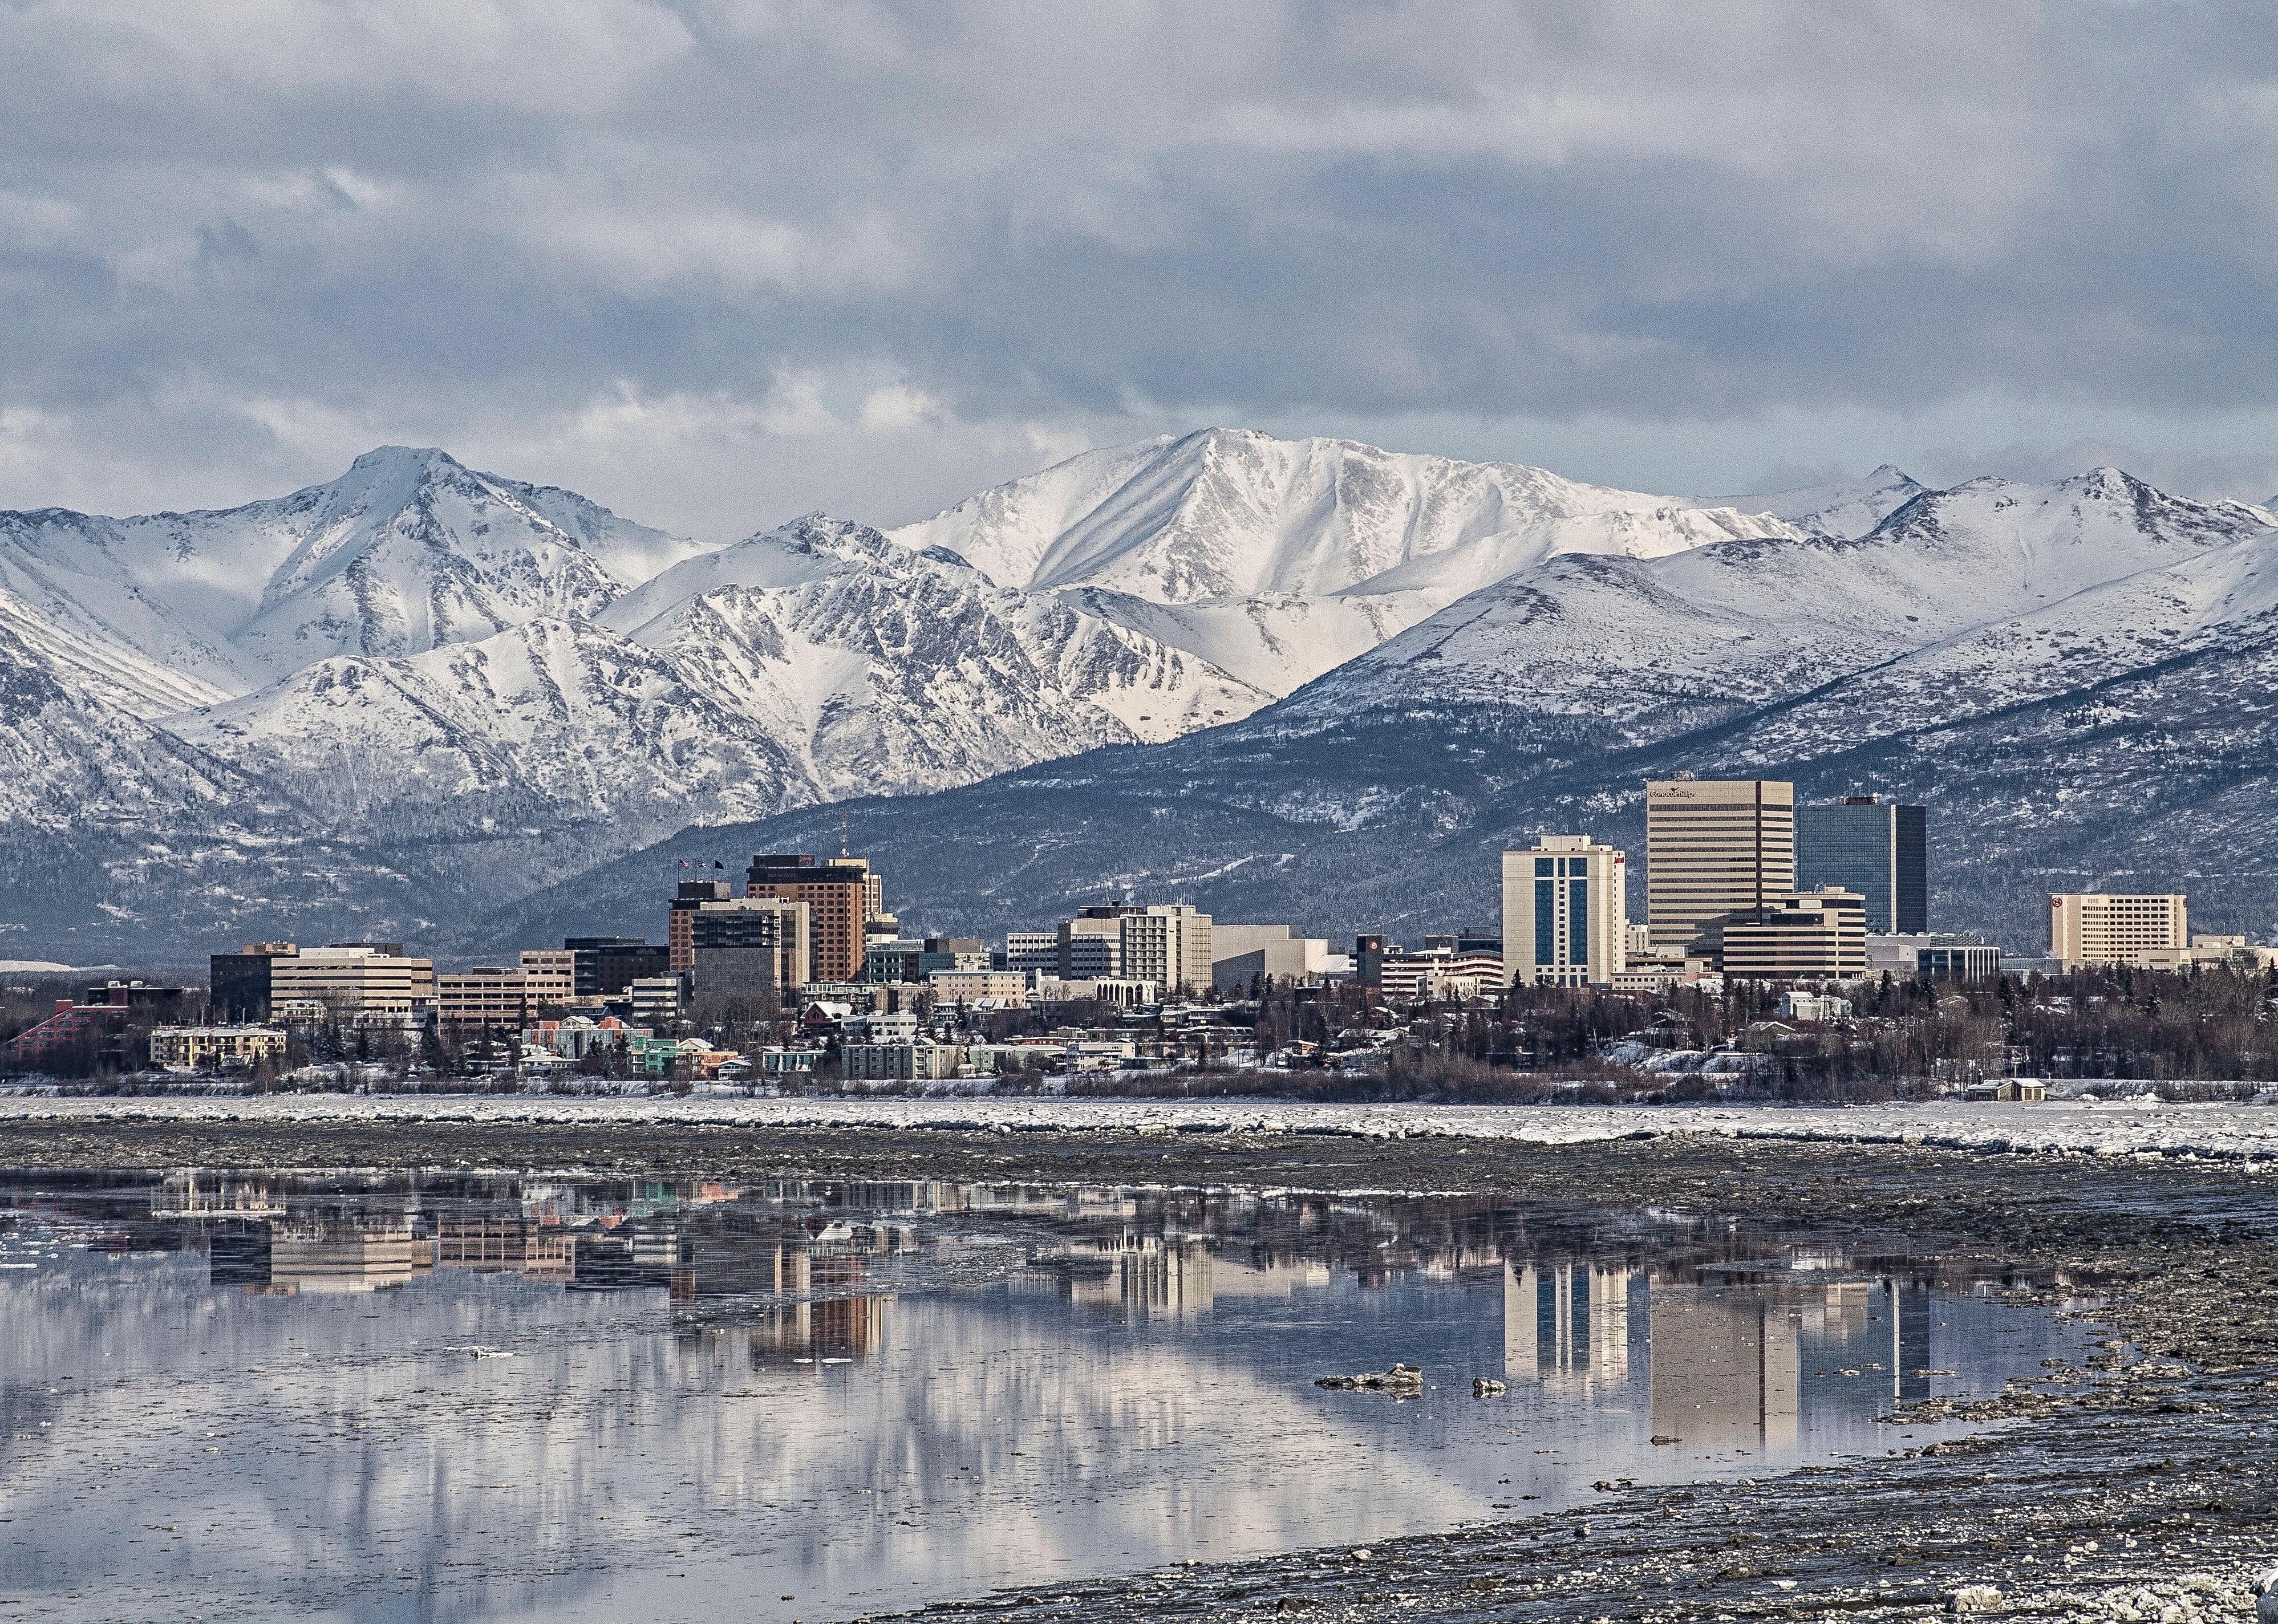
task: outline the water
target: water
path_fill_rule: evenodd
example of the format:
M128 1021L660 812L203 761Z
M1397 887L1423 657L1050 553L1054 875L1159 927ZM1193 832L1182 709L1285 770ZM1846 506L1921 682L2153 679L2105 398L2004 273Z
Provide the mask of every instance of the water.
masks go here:
M1877 1424L1897 1399L1989 1391L2084 1350L2080 1330L2004 1297L2033 1276L1975 1270L1896 1244L1762 1233L1667 1214L1588 1218L1492 1201L938 1185L27 1175L0 1178L0 1596L4 1617L166 1619L837 1618L1014 1587L1428 1530L1590 1500L1594 1483L1745 1476L1927 1443L1958 1429ZM1316 1376L1383 1369L1397 1360L1424 1367L1419 1399L1318 1389ZM1508 1383L1507 1395L1474 1399L1475 1376Z

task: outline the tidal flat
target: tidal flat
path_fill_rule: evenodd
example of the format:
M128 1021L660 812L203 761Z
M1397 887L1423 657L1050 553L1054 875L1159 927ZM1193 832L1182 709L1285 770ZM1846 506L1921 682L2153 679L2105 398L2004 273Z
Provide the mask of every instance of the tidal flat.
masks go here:
M10 1425L0 1595L19 1616L604 1616L637 1599L646 1616L849 1616L1540 1619L1927 1616L1980 1584L2016 1616L2180 1619L2251 1615L2246 1582L2277 1553L2270 1443L2278 1414L2278 1191L2223 1163L1673 1138L1561 1146L1257 1133L758 1132L715 1125L121 1121L8 1124L11 1201ZM466 1256L468 1239L514 1214L555 1229L555 1273ZM453 1262L338 1253L340 1234L439 1237L455 1224ZM1313 1385L1398 1360L1426 1373L1418 1401ZM140 1361L125 1385L87 1405L104 1354ZM578 1256L578 1203L617 1219ZM206 1425L160 1425L188 1401Z

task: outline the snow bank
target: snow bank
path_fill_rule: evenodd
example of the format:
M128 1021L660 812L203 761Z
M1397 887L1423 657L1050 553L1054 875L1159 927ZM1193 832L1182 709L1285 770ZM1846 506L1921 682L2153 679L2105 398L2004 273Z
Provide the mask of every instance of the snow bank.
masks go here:
M1101 1131L1165 1135L1241 1132L1395 1139L1505 1140L1550 1145L1683 1136L1783 1141L1917 1145L1981 1153L2135 1155L2219 1160L2260 1167L2278 1162L2278 1109L2230 1104L1960 1103L1839 1108L1708 1107L1487 1107L1180 1102L955 1099L862 1101L656 1096L633 1099L285 1094L253 1097L61 1098L0 1096L0 1160L9 1124L31 1122L278 1123L518 1124L636 1128L651 1125L751 1129L1033 1132Z

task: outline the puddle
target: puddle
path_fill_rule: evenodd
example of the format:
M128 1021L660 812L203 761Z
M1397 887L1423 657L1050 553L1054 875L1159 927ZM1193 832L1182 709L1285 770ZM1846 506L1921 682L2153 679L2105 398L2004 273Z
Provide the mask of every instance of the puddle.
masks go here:
M1877 1423L1900 1399L1984 1393L2087 1351L2085 1332L2007 1295L2045 1278L1964 1267L1889 1238L1838 1243L1643 1212L1607 1218L1470 1199L1308 1197L1104 1187L317 1176L294 1179L37 1174L0 1179L0 1594L88 1618L585 1619L699 1615L814 1620L1081 1578L1420 1532L1590 1501L1595 1484L1754 1476L1959 1436L1966 1428ZM1384 1370L1397 1361L1421 1367L1418 1397L1319 1389L1317 1376Z

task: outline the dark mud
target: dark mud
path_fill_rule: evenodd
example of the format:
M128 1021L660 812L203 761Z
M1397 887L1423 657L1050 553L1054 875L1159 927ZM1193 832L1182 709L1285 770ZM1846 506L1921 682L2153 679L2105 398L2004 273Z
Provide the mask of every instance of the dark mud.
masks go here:
M1662 1140L1564 1147L1265 1136L799 1132L652 1127L626 1131L513 1125L38 1124L0 1128L0 1163L43 1167L504 1167L689 1175L1256 1185L1326 1190L1461 1191L1587 1206L1651 1206L1861 1231L1900 1231L1955 1253L2053 1266L2057 1297L2096 1299L2107 1345L2083 1370L2062 1366L1968 1412L2008 1425L1961 1443L1904 1453L1750 1483L1606 1493L1593 1507L1344 1551L1211 1566L929 1609L926 1617L1019 1620L1171 1619L1690 1620L1920 1617L1948 1612L1961 1587L1991 1585L2006 1616L2164 1620L2252 1617L2247 1582L2278 1557L2278 1186L2212 1163Z

